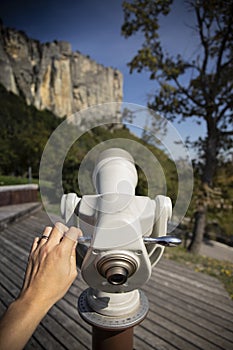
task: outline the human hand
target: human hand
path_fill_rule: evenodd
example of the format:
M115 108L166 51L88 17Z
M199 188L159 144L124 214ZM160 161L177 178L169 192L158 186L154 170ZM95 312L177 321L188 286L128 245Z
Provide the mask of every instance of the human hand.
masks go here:
M57 223L54 228L50 227L46 227L41 237L35 238L30 254L22 290L19 298L26 298L27 301L34 302L41 308L47 310L55 303L64 296L75 279L77 275L76 260L76 247L78 237L82 235L81 230L74 227L69 228L61 223Z
M0 349L4 349L19 350L23 348L41 320L54 303L64 296L77 275L76 262L76 246L78 237L81 236L81 231L74 227L68 228L61 223L57 223L54 228L50 227L46 227L42 236L35 239L31 250L22 290L19 296L8 308L6 312L0 321Z

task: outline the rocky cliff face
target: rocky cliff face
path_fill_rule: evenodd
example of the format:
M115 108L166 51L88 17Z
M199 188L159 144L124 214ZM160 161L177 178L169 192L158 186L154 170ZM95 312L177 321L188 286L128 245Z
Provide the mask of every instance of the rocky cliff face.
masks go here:
M49 109L58 116L68 116L80 110L91 106L108 102L122 102L122 92L123 78L121 73L117 70L99 64L78 52L72 52L70 44L66 42L54 42L42 44L38 41L28 38L25 33L4 27L1 23L0 28L0 81L6 88L6 89L24 97L27 103L33 105L39 109ZM113 109L110 114L117 113Z

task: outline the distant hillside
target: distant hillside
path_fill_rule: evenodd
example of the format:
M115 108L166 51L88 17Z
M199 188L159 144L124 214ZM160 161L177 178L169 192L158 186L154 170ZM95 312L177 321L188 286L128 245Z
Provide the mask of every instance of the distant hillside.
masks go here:
M121 102L123 94L123 77L120 71L109 67L105 67L79 52L72 52L70 43L62 41L56 41L48 43L41 43L28 37L24 32L10 28L6 28L0 22L0 82L7 90L24 97L28 105L33 105L40 110L47 109L51 111L59 117L69 116L74 113L90 106L110 102ZM117 110L111 110L112 117L117 116Z

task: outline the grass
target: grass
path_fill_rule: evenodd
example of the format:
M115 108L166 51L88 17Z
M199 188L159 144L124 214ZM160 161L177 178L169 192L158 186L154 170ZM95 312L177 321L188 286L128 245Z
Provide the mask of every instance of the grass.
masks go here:
M22 177L10 176L0 175L0 186L13 185L28 184L29 182L28 178ZM32 179L32 183L38 184L38 179Z
M205 273L211 276L218 278L223 284L225 288L229 294L231 299L233 299L233 263L226 261L222 261L200 255L195 255L188 252L183 247L179 247L172 249L165 249L164 257L175 261L191 268L195 271Z

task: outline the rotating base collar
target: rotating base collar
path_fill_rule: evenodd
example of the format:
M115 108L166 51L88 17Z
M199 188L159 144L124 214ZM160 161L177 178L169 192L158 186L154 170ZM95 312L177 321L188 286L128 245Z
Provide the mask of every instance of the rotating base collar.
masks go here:
M144 293L141 291L139 291L139 303L138 308L131 313L116 317L112 316L108 316L98 313L91 308L88 302L88 295L90 292L90 288L82 293L79 298L78 303L78 310L80 315L84 321L93 326L109 330L122 330L131 327L135 326L143 321L147 314L149 309L149 305L148 300Z

